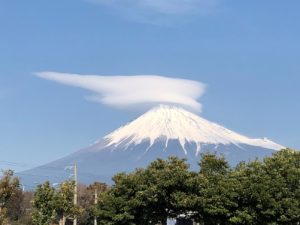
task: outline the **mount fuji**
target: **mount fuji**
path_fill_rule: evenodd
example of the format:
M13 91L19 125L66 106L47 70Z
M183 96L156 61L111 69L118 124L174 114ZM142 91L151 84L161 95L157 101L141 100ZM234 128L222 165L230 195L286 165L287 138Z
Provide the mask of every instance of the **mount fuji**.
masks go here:
M22 182L26 185L31 185L35 182L42 182L46 180L53 182L60 182L70 176L70 171L66 171L64 168L75 163L78 165L78 174L80 182L89 183L96 180L111 183L111 177L118 172L128 172L133 170L138 167L144 167L157 158L161 158L165 159L171 156L177 156L181 158L186 158L192 169L197 169L197 164L202 153L208 151L224 155L231 165L234 165L240 161L248 161L256 158L261 159L285 147L266 138L260 139L253 139L239 134L210 121L204 119L195 114L178 107L162 105L152 109L131 122L107 135L90 146L63 158L42 166L20 173Z

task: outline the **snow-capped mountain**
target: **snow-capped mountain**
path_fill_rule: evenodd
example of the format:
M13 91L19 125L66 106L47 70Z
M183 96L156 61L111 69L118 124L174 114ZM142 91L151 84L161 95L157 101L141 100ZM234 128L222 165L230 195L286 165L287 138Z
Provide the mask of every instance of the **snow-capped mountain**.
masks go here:
M215 123L213 123L183 109L176 107L162 105L149 111L132 122L104 137L104 139L108 141L106 147L111 146L117 147L121 144L125 144L125 148L131 145L137 145L143 143L141 142L149 141L149 145L146 150L152 147L155 142L161 141L165 144L163 150L166 149L170 140L178 140L182 149L183 149L186 155L187 153L186 145L192 143L196 144L195 154L198 155L201 149L201 145L205 144L220 145L227 145L232 144L238 146L243 144L270 149L278 150L284 147L271 141L266 138L262 139L252 139L234 132Z
M284 147L266 138L260 139L252 139L234 132L219 125L211 122L181 108L162 105L147 112L133 121L107 135L92 145L73 154L43 166L25 172L22 174L31 174L22 176L24 183L31 182L32 176L37 180L45 180L50 179L56 182L67 177L67 172L62 169L77 162L81 181L86 182L97 180L108 182L115 173L131 171L138 167L143 167L157 158L166 158L169 156L176 156L187 159L190 164L192 169L196 169L201 152L210 151L223 154L228 160L233 165L242 160L248 160L256 158L262 158L277 150L283 149Z

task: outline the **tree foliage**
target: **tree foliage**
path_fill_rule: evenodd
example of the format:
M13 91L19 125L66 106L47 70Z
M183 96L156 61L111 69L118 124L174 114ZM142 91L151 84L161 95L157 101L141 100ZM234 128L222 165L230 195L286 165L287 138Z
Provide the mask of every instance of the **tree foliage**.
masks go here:
M97 216L98 214L100 224L138 224L142 225L147 224L166 224L167 218L174 217L183 212L182 204L177 204L179 199L189 191L187 180L193 175L188 170L188 166L185 161L171 156L167 161L159 159L153 162L145 169L139 169L132 173L128 174L122 173L118 174L113 178L115 185L107 192L101 196L101 200L98 205Z
M167 218L185 217L194 219L197 223L208 225L231 225L235 224L254 225L264 224L269 225L298 225L300 221L300 153L289 148L276 153L272 156L265 158L263 162L256 160L249 162L242 162L234 168L230 167L224 157L209 153L203 154L199 163L200 167L199 172L191 172L187 163L183 160L173 157L166 160L159 159L153 162L145 169L140 169L128 174L122 173L117 175L113 178L114 184L111 189L103 194L95 210L101 224L115 225L116 224L133 225L156 224L166 224Z
M48 225L53 222L54 222L57 215L56 208L57 205L55 200L55 189L51 186L49 182L48 181L43 184L39 185L38 186L34 194L33 205L34 210L32 216L33 224L38 225Z
M22 200L22 191L20 187L20 183L18 178L13 176L15 175L14 174L12 170L8 170L3 172L3 175L0 181L0 224L9 224L9 221L12 221L17 220L21 210L20 205L20 204Z
M239 181L240 187L238 190L239 202L238 200L239 208L234 211L234 214L230 220L233 224L270 224L287 225L298 224L300 220L300 153L289 149L288 149L275 153L272 157L265 158L264 162L255 161L247 163L241 163L233 173L235 178Z
M170 156L167 160L158 159L149 164L146 168L138 169L130 173L118 173L113 178L114 184L110 187L103 183L96 182L90 186L78 185L78 200L79 206L74 207L74 181L64 181L56 190L47 182L38 186L34 193L23 193L20 187L19 179L14 176L12 171L5 171L0 181L0 225L44 225L57 224L60 219L69 224L75 215L78 220L78 225L92 224L95 216L99 225L154 225L159 224L166 225L168 218L192 219L202 225L300 225L300 152L288 149L277 152L261 161L257 160L239 163L236 167L230 167L228 163L224 157L210 153L203 154L199 160L199 171L190 171L189 166L185 160ZM95 189L98 194L98 204L95 205Z
M93 223L95 217L94 213L95 199L95 195L96 193L98 199L100 199L100 197L101 193L105 192L108 188L107 184L99 182L95 182L87 187L85 184L79 184L78 187L78 204L84 209L78 217L78 225L94 224Z
M75 182L70 180L64 181L66 182L61 183L58 190L55 194L55 205L56 203L55 209L58 216L63 222L64 225L66 221L68 219L73 219L80 211L79 207L74 206L74 192Z

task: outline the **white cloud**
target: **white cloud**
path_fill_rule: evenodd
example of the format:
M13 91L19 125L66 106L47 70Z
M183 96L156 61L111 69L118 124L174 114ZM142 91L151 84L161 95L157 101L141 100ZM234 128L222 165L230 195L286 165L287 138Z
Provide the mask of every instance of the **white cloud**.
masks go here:
M94 3L103 5L115 10L119 14L124 15L129 18L143 22L158 23L167 20L173 19L179 16L187 16L201 14L208 14L214 11L220 0L84 0L86 1Z
M109 76L87 75L83 75L52 72L39 72L34 74L42 78L58 82L67 85L78 87L92 91L93 95L88 98L91 100L95 100L107 105L124 108L127 107L133 107L148 104L152 105L155 104L167 104L180 105L184 107L192 109L196 111L201 111L201 104L196 100L203 95L205 89L205 85L199 82L191 80L167 77L163 76L151 75L121 76Z

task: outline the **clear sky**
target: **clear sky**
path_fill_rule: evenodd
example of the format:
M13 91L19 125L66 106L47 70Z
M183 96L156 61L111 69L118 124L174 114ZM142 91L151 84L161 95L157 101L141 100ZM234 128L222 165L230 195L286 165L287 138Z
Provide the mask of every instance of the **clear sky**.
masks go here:
M300 149L300 42L300 1L258 0L247 1L221 0L196 0L183 3L179 0L143 0L138 1L120 0L68 0L32 1L5 0L0 3L0 168L11 166L18 170L48 162L66 155L90 144L104 135L141 114L142 110L121 110L98 103L86 100L89 91L63 85L36 77L32 73L42 71L52 71L83 74L116 75L154 74L195 80L206 84L207 88L205 93L199 100L203 108L201 116L249 137L267 137L283 145ZM3 161L17 163L9 165Z

